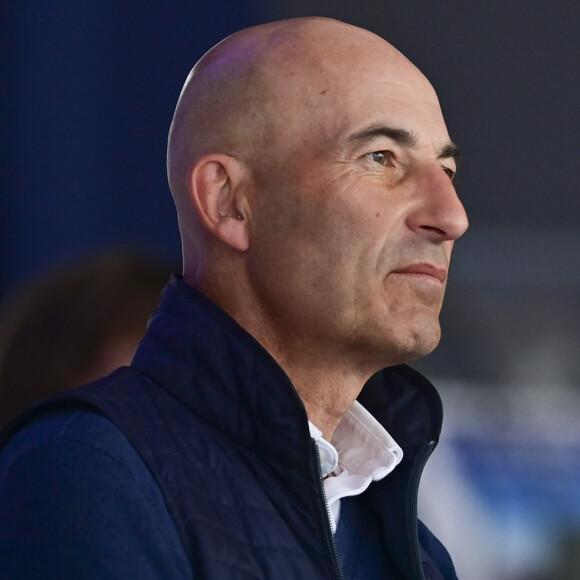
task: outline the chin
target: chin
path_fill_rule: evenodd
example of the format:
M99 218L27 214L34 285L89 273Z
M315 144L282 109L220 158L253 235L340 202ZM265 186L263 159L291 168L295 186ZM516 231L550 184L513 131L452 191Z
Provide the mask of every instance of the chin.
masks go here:
M422 325L418 328L411 329L407 328L405 332L394 333L392 329L388 332L369 338L360 345L362 356L374 366L375 371L387 367L409 363L430 353L435 349L439 342L441 333L439 323L435 324L431 323Z
M411 356L407 362L423 357L433 352L440 342L441 334L441 330L438 323L431 328L423 328L415 334L411 342L412 346L409 353Z
M431 320L419 325L411 329L407 333L403 333L396 337L391 337L393 350L392 353L395 360L394 364L406 364L429 354L438 346L441 336L441 331L438 319L435 323Z

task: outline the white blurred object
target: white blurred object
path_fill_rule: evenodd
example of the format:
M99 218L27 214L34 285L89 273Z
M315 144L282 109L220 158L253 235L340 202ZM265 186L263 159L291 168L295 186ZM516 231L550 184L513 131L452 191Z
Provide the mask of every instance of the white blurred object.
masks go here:
M548 566L557 553L562 530L580 528L580 404L580 390L553 384L531 385L515 384L485 387L453 383L437 384L444 402L445 422L440 445L426 467L420 491L419 515L444 543L452 555L460 580L521 580Z

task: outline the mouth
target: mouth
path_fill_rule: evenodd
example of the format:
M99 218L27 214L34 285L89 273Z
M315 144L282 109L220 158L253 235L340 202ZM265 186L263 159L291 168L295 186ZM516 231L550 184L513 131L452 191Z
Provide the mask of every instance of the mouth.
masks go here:
M414 277L423 278L428 281L430 280L441 284L445 283L447 276L447 269L445 268L438 267L434 265L426 263L421 263L417 264L414 264L394 270L390 273L401 275L413 276Z

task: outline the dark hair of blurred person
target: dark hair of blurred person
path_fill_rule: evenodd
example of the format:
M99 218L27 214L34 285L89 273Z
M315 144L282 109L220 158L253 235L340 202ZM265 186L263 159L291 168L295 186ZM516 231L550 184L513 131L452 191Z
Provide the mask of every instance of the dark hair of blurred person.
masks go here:
M154 309L171 270L169 266L129 250L108 250L96 255L85 256L73 262L59 265L26 280L10 289L0 306L0 425L30 404L53 394L93 381L130 362L137 345L144 332L148 318Z

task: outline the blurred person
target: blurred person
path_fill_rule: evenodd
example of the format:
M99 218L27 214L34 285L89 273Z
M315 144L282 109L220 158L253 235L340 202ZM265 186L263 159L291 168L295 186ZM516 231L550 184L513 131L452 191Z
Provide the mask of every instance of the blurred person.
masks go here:
M0 424L4 422L27 406L50 395L77 387L106 375L121 366L128 365L144 332L147 321L157 304L171 268L138 252L124 249L111 249L53 267L21 282L7 292L0 306Z
M3 433L0 460L0 562L11 578L358 579L456 579L450 554L417 518L417 491L422 468L438 441L442 419L441 402L432 384L404 364L433 350L440 338L439 318L453 243L467 228L467 216L452 184L457 160L434 89L420 71L390 44L368 31L326 18L308 18L271 23L240 31L211 49L194 67L179 97L168 140L168 174L182 236L183 275L172 277L130 367L20 415Z

